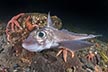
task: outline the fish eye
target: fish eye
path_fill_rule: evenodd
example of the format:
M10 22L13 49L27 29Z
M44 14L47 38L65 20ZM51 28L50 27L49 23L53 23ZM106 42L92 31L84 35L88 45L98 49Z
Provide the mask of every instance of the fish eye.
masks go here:
M42 31L40 31L39 33L38 31L38 36L41 38L45 37L46 33Z

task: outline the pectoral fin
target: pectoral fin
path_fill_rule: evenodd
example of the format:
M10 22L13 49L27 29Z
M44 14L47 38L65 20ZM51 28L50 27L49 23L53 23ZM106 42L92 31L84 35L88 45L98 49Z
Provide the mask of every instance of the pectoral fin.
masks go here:
M89 42L85 41L79 41L81 40L77 41L66 41L60 42L60 47L63 47L68 48L74 51L85 48L86 47L92 46L93 44Z

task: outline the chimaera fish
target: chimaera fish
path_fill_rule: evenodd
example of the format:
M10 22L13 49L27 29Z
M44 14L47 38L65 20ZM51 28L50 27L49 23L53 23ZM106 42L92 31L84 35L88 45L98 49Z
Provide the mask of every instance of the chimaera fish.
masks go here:
M22 44L22 48L23 47L28 50L32 52L36 52L43 51L41 50L57 47L62 49L57 53L57 56L63 52L63 57L65 62L66 62L67 52L68 50L71 54L73 58L74 56L74 51L78 50L85 47L92 46L93 44L89 42L83 40L96 37L99 35L95 35L89 34L91 35L85 34L81 34L70 32L69 31L64 29L60 30L57 29L52 26L53 24L52 20L51 22L50 14L48 12L47 26L43 28L39 29L37 29L31 32L27 39L24 40Z

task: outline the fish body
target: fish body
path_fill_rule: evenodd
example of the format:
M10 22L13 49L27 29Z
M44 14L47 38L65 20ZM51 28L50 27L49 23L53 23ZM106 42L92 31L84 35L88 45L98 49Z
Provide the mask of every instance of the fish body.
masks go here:
M85 47L92 46L93 44L89 42L85 41L85 39L88 39L93 38L98 36L99 35L95 35L89 34L91 35L85 34L80 34L72 32L69 31L64 29L60 30L57 30L59 29L53 27L53 25L52 27L53 23L50 17L50 14L48 14L47 24L48 25L44 27L40 29L41 28L36 29L30 33L30 35L23 41L22 46L23 47L28 50L32 52L37 52L47 49L56 47L60 48L65 47L63 48L68 48L75 51L76 50L78 50Z

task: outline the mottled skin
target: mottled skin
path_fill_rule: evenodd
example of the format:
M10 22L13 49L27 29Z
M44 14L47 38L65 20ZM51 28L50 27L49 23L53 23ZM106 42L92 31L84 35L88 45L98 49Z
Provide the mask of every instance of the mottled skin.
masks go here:
M47 14L41 13L21 13L17 15L11 18L11 19L8 23L6 29L6 33L8 42L13 45L13 50L14 48L16 52L16 56L19 56L17 55L21 54L22 50L23 49L21 45L23 40L27 38L31 31L32 31L37 28L41 28L46 26L47 24ZM62 25L62 23L60 19L56 16L51 16L52 20L54 23L53 22L53 27L60 29Z

